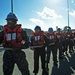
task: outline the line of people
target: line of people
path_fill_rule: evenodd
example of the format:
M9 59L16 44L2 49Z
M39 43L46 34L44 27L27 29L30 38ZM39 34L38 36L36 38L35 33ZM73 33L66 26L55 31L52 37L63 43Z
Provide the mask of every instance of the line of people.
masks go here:
M42 75L45 75L43 74L48 75L49 74L48 69L49 71L48 65L50 62L50 58L51 52L52 50L53 60L53 65L57 67L58 66L57 53L58 51L59 53L59 60L62 59L64 59L64 57L68 52L69 50L69 53L73 53L74 52L73 45L74 47L75 37L75 33L73 30L72 32L70 28L66 29L68 30L64 32L63 33L59 27L56 31L53 31L53 28L51 27L47 30L49 31L44 34L44 32L42 31L40 26L37 26L34 28L35 32L34 31L33 35L31 39L31 44L32 46L36 46L38 47L34 48L34 72L33 70L34 74L35 75L37 75L39 67L39 56L41 56L42 69L43 71L42 70ZM47 60L48 61L45 60L46 58ZM44 64L44 69L43 67Z
M15 14L13 13L9 13L6 18L7 23L8 24L4 25L4 28L2 32L0 32L0 44L3 44L3 47L6 48L12 48L12 50L5 50L3 57L3 75L12 75L15 63L16 63L18 67L22 74L23 75L30 75L29 69L28 66L28 61L26 60L26 56L25 52L22 51L22 49L30 48L29 47L30 46L34 47L32 48L31 48L34 52L34 69L33 71L34 75L37 75L39 70L39 57L41 57L41 61L42 75L49 75L49 69L48 65L50 62L50 58L51 52L52 50L53 60L53 64L54 66L58 66L57 53L58 49L59 51L59 59L64 59L64 54L67 54L68 47L69 45L69 51L70 53L74 52L73 47L75 40L75 32L72 32L71 29L67 29L67 31L65 32L61 32L61 30L59 27L56 32L55 30L54 32L53 28L50 27L48 30L48 32L44 33L44 31L42 31L40 26L35 26L34 31L32 35L30 43L26 32L27 31L23 31L21 25L22 24L17 24L18 19L17 18Z

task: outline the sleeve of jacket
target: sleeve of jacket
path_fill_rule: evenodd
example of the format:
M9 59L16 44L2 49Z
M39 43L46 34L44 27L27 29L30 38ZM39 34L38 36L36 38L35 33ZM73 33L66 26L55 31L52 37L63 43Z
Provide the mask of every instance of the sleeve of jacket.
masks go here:
M0 34L0 45L2 43L4 38L3 39L4 35L4 31L1 31Z
M58 44L59 42L59 40L56 35L56 40L55 44Z
M30 41L31 39L30 46L34 45L33 44L33 36L31 36Z
M48 46L50 43L50 41L46 35L44 35L45 45L46 46Z
M24 49L29 48L29 38L25 30L22 30L22 37L25 42L26 43L22 46Z
M1 31L0 34L0 45L2 43L4 38L3 39L4 35L4 31Z

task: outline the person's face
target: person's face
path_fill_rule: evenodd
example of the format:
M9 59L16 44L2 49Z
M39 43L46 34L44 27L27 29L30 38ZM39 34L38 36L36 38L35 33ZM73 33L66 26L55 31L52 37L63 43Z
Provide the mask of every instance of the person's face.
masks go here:
M39 29L35 29L35 31L37 34L42 30Z
M16 23L16 21L11 19L6 21L8 22L7 23L8 27L13 28L15 27Z

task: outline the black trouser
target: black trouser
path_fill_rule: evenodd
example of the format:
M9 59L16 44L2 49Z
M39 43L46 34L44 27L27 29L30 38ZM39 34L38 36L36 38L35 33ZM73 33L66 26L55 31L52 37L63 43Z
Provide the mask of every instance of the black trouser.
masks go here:
M69 47L69 51L73 50L73 41L71 40L65 40L67 41L66 52L68 49L68 45Z
M52 50L53 60L55 62L57 62L57 49L56 45L50 45L52 46L48 46L47 49L48 61L49 64L51 52Z
M67 41L65 40L63 41L62 42L62 47L63 55L65 51L66 52Z
M60 41L57 45L58 50L59 48L59 58L63 56L63 52L62 45L62 41Z
M44 71L45 67L45 47L41 47L43 48L35 48L34 55L34 71L33 72L37 74L39 69L39 56L41 56L41 61L42 65L41 63L42 66L41 66Z
M73 49L73 42L74 41L70 40L69 49L69 51L72 51Z
M28 63L26 59L26 56L24 52L20 50L18 51L12 51L9 50L5 51L5 52L3 56L3 72L4 74L2 75L12 75L15 63L16 63L18 67L22 74L23 75L30 75L28 68Z

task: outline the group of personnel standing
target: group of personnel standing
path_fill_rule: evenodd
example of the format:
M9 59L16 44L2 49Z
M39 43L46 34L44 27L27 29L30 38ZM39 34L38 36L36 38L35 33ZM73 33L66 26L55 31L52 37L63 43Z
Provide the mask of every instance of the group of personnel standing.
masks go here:
M46 74L47 75L48 75L49 68L48 65L50 63L50 59L51 53L52 51L53 59L53 65L57 67L58 65L58 60L57 59L58 59L61 60L59 59L64 59L65 55L66 55L69 53L67 52L72 53L74 52L74 47L73 49L75 42L75 31L73 31L68 27L66 31L64 32L63 33L59 27L55 32L51 26L45 34L44 33L41 29L41 27L37 25L34 29L35 31L33 34L31 41L31 45L33 46L37 46L38 47L34 48L34 71L33 71L35 75L37 75L39 67L39 56L41 56L42 70L42 75ZM59 55L58 58L57 58L57 54ZM60 53L57 53L58 51Z
M53 59L53 65L57 67L58 66L57 53L59 49L59 60L62 59L64 59L64 55L69 51L69 53L70 53L74 52L73 48L75 41L75 32L73 31L69 28L64 32L61 32L61 30L59 27L55 32L51 26L45 34L45 32L41 30L41 27L37 25L36 27L35 25L34 31L30 40L32 41L29 41L29 39L27 35L26 31L23 31L21 25L22 24L17 24L18 19L17 18L15 14L13 13L9 13L6 18L7 23L8 24L4 25L4 28L2 32L0 32L0 44L2 44L4 48L8 48L9 49L4 51L3 60L3 75L12 75L15 63L16 63L18 67L21 72L22 75L30 75L28 64L28 61L26 59L26 55L24 51L22 51L22 49L26 49L30 47L30 49L34 51L34 69L33 71L34 75L37 75L39 70L39 55L41 58L41 62L42 74L40 75L49 75L49 69L48 65L50 62L50 57L52 51Z

